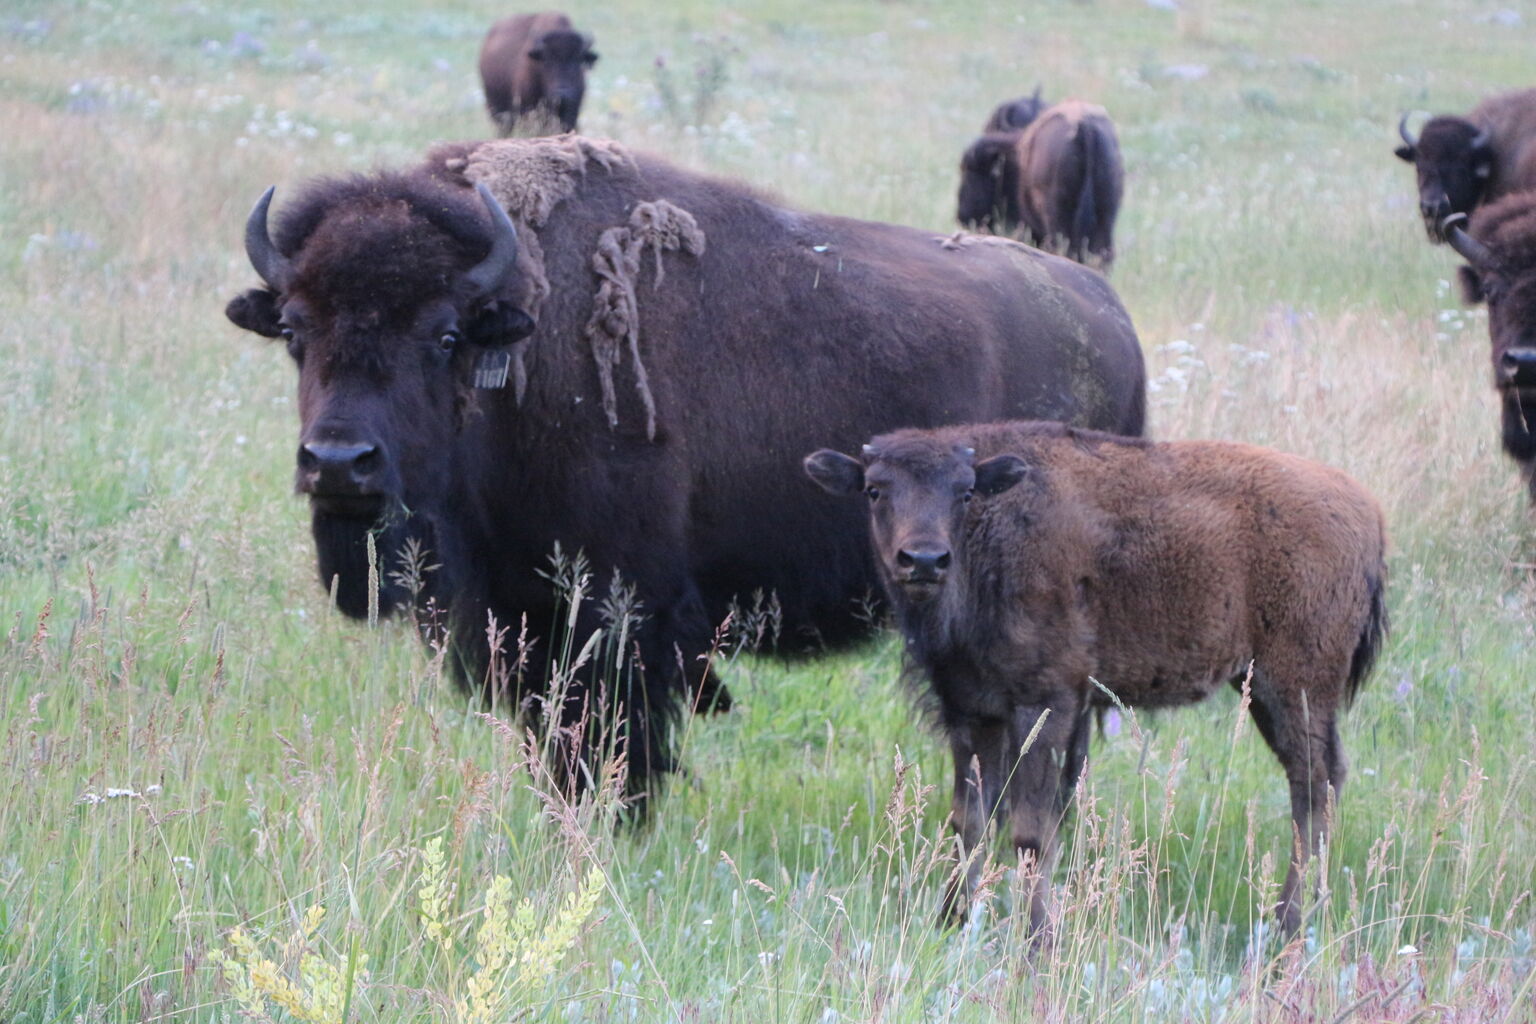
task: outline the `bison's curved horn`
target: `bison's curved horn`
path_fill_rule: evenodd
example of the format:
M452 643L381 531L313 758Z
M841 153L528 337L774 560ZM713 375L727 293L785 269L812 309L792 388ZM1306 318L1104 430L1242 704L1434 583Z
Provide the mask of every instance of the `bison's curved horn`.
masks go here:
M1489 144L1491 140L1491 132L1489 128L1485 126L1474 137L1470 142L1470 146L1473 151L1486 148Z
M1409 132L1407 124L1410 113L1404 113L1401 118L1399 124L1398 129L1400 136L1406 145L1411 148L1417 146L1417 139Z
M245 246L248 257L253 267L264 282L275 291L282 292L291 278L292 271L291 261L278 250L271 240L268 229L268 210L275 192L275 186L269 186L254 206L248 218L245 231Z
M866 444L862 446L861 453L866 459L873 459L877 454L876 449L871 445Z
M484 260L465 273L464 282L471 294L476 297L486 296L499 285L513 266L517 255L518 243L516 230L505 211L483 182L476 184L476 189L492 220L494 236L491 250Z
M1467 221L1466 213L1455 213L1445 218L1441 223L1441 229L1449 245L1479 272L1496 269L1496 260L1491 251L1482 243L1468 234L1462 227Z

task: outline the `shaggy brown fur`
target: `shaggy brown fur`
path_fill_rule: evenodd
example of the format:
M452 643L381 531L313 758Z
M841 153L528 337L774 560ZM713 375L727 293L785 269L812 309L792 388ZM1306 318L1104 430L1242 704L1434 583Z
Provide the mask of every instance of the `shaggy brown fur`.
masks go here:
M1536 502L1536 373L1536 189L1509 195L1475 211L1469 234L1486 248L1490 262L1480 267L1462 266L1460 276L1464 296L1469 302L1488 301L1489 311L1490 351L1493 381L1500 397L1503 450L1515 460L1534 505Z
M1032 95L1018 97L1000 104L995 108L982 128L984 134L998 132L1014 132L1024 130L1047 106L1041 95L1041 86L1037 85Z
M957 200L957 219L962 226L975 230L1011 236L1020 224L1017 146L1021 131L989 132L975 140L962 155L960 166L960 185Z
M629 584L642 610L616 680L587 667L549 721L570 725L587 705L619 738L637 795L672 765L671 728L683 711L722 693L707 664L719 627L739 595L776 594L785 647L816 650L866 635L868 596L877 583L860 511L803 485L795 462L800 452L902 426L1039 415L1136 434L1144 427L1144 370L1134 328L1102 276L1020 245L942 246L926 231L795 211L750 189L599 142L567 138L445 145L409 174L310 183L276 216L276 249L303 273L246 293L228 306L233 321L262 335L290 334L301 392L300 486L311 500L320 577L349 615L410 606L431 631L444 628L465 683L538 714L564 612L541 573L556 545L589 559L595 596ZM457 285L493 249L489 212L471 185L483 184L510 208L519 233L517 257L500 281L472 291ZM513 345L523 352L525 391L471 388L480 358ZM527 663L508 676L487 644L488 618L533 640ZM418 592L401 585L401 551L414 540L435 567ZM587 602L574 627L579 640L604 625L597 601ZM318 447L329 462L325 477L304 468L305 452ZM370 535L383 565L369 568ZM369 244L348 250L349 231Z
M587 69L597 60L590 37L577 32L566 14L551 11L513 16L495 23L487 34L480 53L479 66L488 112L503 136L530 124L541 131L575 131L584 92Z
M1431 118L1422 128L1418 137L1395 149L1397 157L1415 165L1421 212L1431 242L1444 242L1442 225L1445 218L1455 213L1470 213L1480 206L1517 191L1536 188L1536 88L1495 95L1482 101L1465 117L1442 115ZM1474 145L1481 135L1486 139L1481 145Z
M1114 261L1113 230L1123 192L1123 171L1115 127L1102 107L1069 99L1050 107L1036 118L1018 139L1016 159L1019 218L1031 242L1080 262L1092 262L1107 271Z
M1009 822L1013 848L1030 855L1042 875L1032 895L1032 923L1044 928L1057 828L1087 754L1089 711L1115 700L1133 707L1162 707L1197 702L1227 682L1239 687L1251 671L1250 712L1288 777L1297 844L1276 911L1286 934L1302 922L1300 887L1305 863L1327 834L1329 806L1346 777L1336 720L1369 671L1386 628L1383 515L1371 496L1342 473L1291 455L1230 442L1142 442L1050 424L1022 422L892 433L873 440L860 460L823 450L805 460L808 474L834 493L867 492L876 560L915 668L926 682L954 752L953 820L969 868L946 895L945 914L962 916L979 872L976 854L992 818Z

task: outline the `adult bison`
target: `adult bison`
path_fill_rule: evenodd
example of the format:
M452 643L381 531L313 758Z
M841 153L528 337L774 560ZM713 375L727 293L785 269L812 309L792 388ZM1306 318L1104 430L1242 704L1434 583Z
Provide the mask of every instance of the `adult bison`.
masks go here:
M1015 137L1003 132L984 135L963 156L957 216L961 223L1011 234L1020 227L1032 243L1108 270L1114 260L1113 231L1123 193L1123 169L1115 127L1102 107L1069 99L1046 109Z
M1344 474L1300 458L1241 444L1210 442L1153 443L1043 423L1004 423L888 434L866 445L861 459L822 449L804 460L807 474L833 494L866 495L877 562L912 662L923 678L950 741L955 763L952 820L967 866L945 896L946 916L962 916L980 871L978 849L993 818L1008 822L1013 848L1030 856L1039 875L1031 897L1031 924L1044 929L1057 829L1086 757L1090 711L1112 701L1157 708L1198 701L1226 682L1247 687L1253 719L1288 777L1296 845L1276 910L1284 932L1294 934L1301 920L1300 887L1306 861L1326 837L1328 803L1344 782L1345 760L1335 722L1369 671L1386 628L1383 516L1374 499Z
M1465 118L1452 115L1435 116L1425 123L1416 139L1407 128L1408 114L1404 114L1398 125L1403 144L1394 151L1399 158L1416 166L1421 215L1431 242L1447 241L1441 227L1446 218L1456 213L1471 213L1479 204L1493 201L1511 192L1536 187L1536 88L1495 95L1478 104Z
M495 23L487 34L480 53L479 67L487 107L491 118L503 136L511 134L520 120L537 120L536 128L545 129L553 119L563 132L574 132L585 91L587 70L599 59L592 49L592 37L576 31L568 16L556 11L511 16Z
M924 231L789 210L740 185L698 175L608 142L570 136L440 146L415 170L311 182L281 213L269 237L266 194L249 217L245 246L263 285L232 300L227 314L239 327L286 340L299 372L298 490L309 497L321 578L349 616L413 606L424 621L445 623L466 683L496 698L533 698L547 685L559 599L543 576L553 550L583 551L593 573L589 594L621 594L638 610L617 677L576 675L565 703L544 709L563 725L594 709L624 745L632 794L670 765L669 728L683 707L723 695L703 662L736 597L771 593L791 644L834 644L862 634L876 571L862 543L862 516L797 484L799 453L827 440L849 442L891 427L1038 414L1137 435L1143 428L1144 370L1135 332L1118 299L1100 276L1011 242L936 237ZM517 674L487 644L490 622L535 637ZM577 642L604 624L591 600L578 607ZM586 760L585 740L565 729L571 758ZM369 539L384 565L370 574Z
M1501 407L1503 448L1516 461L1533 503L1536 503L1536 189L1513 194L1476 210L1468 232L1465 215L1452 215L1444 230L1450 244L1470 264L1459 271L1463 293L1468 302L1487 301L1493 376Z

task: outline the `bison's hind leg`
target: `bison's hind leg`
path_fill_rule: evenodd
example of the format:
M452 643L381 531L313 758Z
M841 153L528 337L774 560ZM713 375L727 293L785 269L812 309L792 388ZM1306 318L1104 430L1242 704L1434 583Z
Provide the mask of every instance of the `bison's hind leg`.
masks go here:
M1328 689L1311 690L1318 697L1310 701L1307 688L1275 688L1255 680L1250 708L1255 725L1280 762L1289 784L1292 814L1292 848L1288 873L1275 909L1283 936L1289 938L1297 933L1302 922L1301 889L1309 860L1318 852L1328 835L1332 808L1346 777L1346 763L1337 729L1337 701L1327 697Z

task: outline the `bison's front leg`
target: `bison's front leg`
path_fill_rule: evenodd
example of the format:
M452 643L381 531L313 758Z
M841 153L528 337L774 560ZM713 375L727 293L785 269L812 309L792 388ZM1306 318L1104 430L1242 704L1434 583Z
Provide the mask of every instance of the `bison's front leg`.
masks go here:
M1028 879L1031 929L1040 941L1048 939L1050 877L1057 857L1057 831L1085 755L1088 725L1080 700L1070 698L1016 707L1010 725L1010 749L1016 760L1008 779L1006 801L1010 811L1011 841L1020 859L1020 869Z
M948 730L955 767L950 823L959 838L960 859L946 886L940 913L941 924L956 926L964 923L980 876L984 844L990 822L997 811L1005 786L1004 773L1008 763L1008 724L999 720L974 720L950 726Z

